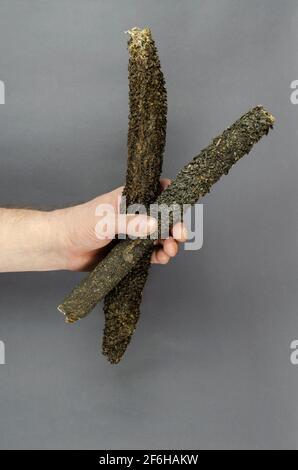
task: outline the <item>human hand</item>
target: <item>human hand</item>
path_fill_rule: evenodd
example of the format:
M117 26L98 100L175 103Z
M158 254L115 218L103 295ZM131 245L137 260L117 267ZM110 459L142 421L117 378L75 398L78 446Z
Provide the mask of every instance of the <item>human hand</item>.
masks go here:
M99 239L96 232L95 228L97 220L96 213L96 207L108 204L114 208L115 212L119 214L119 204L121 196L124 187L119 187L113 191L109 192L83 204L52 212L59 224L61 233L63 240L61 254L66 269L77 271L87 271L92 269L109 251L113 245L113 240L117 234L122 233L132 236L144 236L148 235L156 230L156 220L144 215L123 215L124 223L120 227L115 224L114 230L110 231L107 237ZM181 223L174 225L170 237L164 240L157 240L154 242L155 246L151 259L151 263L162 264L167 264L171 258L175 256L178 252L179 242L186 242L187 234L186 227ZM164 190L171 182L169 179L161 179L161 190Z

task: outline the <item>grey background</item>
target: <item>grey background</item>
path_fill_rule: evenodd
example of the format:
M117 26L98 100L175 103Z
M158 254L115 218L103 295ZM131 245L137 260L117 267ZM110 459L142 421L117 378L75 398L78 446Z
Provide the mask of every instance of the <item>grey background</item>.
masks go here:
M128 106L127 58L125 30L135 25L151 27L158 46L168 89L169 113L164 175L171 177L213 137L253 105L263 103L277 118L275 130L255 148L252 154L233 169L204 201L204 247L198 252L181 252L169 266L153 267L145 295L142 317L136 334L123 362L116 367L109 365L99 352L100 335L103 327L103 316L101 307L87 319L73 326L65 325L55 306L82 275L68 272L0 274L0 339L6 343L7 366L0 366L0 445L1 449L92 448L204 448L298 448L298 409L297 402L298 368L290 364L290 342L298 337L297 302L297 179L298 107L290 103L290 82L298 78L298 3L294 0L217 0L180 1L168 0L85 1L81 0L0 0L0 79L6 83L6 104L0 107L0 149L1 153L0 200L2 205L8 204L53 207L77 203L107 191L123 183L126 161L126 141Z

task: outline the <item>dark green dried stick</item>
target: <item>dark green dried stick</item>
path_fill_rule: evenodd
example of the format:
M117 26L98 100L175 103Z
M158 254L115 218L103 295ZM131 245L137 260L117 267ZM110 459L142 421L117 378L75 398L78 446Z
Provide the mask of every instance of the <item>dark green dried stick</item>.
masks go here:
M231 168L240 158L249 153L254 144L258 142L263 136L268 134L269 129L273 127L274 117L261 106L257 106L244 115L215 139L196 157L181 170L174 181L157 199L158 204L166 204L170 205L175 203L181 206L185 204L193 204L209 192L212 186L220 179L223 174L227 174ZM72 322L85 317L106 294L117 285L124 276L129 273L152 244L154 240L140 239L132 240L128 239L114 248L83 281L78 284L58 308L66 316L66 320Z
M167 97L164 78L161 69L156 47L149 28L142 29L134 28L129 31L130 37L128 48L130 56L129 63L129 106L130 110L128 136L128 162L125 188L124 193L127 205L136 204L143 204L147 206L157 198L159 191L159 180L162 168L162 159L166 138Z
M148 250L137 263L133 270L122 279L106 296L104 300L105 325L102 346L102 352L112 364L117 364L123 356L134 332L139 318L143 291L149 272L151 255L154 247L149 247Z
M155 201L159 193L159 182L162 166L162 160L166 137L166 127L167 99L164 78L161 69L157 52L150 29L133 28L129 31L130 37L128 44L129 56L129 104L130 108L128 136L128 162L126 180L124 191L127 206L134 204L144 204L148 210L150 203ZM134 332L139 316L143 290L149 273L151 253L154 247L150 247L147 252L139 261L133 270L122 279L117 286L108 293L104 300L105 326L102 347L103 353L111 363L117 364L124 354Z

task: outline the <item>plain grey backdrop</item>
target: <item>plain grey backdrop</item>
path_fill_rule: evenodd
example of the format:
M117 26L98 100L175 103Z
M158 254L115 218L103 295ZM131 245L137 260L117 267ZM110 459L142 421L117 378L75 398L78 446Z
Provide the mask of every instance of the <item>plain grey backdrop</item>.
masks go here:
M125 30L135 26L150 26L157 44L167 84L169 109L167 142L163 175L171 177L217 134L254 105L262 103L276 116L275 130L258 144L204 200L204 246L199 252L181 252L169 266L153 266L145 294L139 326L123 362L112 367L100 353L100 340L103 327L102 307L97 308L91 316L75 325L66 325L55 306L83 274L67 272L0 274L0 338L6 345L6 365L0 365L0 445L2 449L176 448L189 449L298 448L298 367L290 363L290 342L298 337L297 179L298 107L290 102L290 83L298 77L298 2L294 0L124 0L0 0L0 78L6 84L6 104L0 106L0 204L42 207L60 207L81 202L123 184L126 165L126 142L128 107L127 55Z

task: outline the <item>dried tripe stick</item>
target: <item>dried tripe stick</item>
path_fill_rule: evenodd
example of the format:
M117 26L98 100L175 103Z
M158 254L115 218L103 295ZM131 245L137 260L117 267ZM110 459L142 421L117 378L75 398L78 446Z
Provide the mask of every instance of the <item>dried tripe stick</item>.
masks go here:
M211 188L223 175L228 173L230 169L240 158L249 153L254 144L260 140L273 127L274 117L261 106L257 106L245 114L216 138L196 157L182 169L172 183L157 199L156 203L169 205L177 204L181 207L185 204L193 204L209 192ZM73 322L88 315L98 302L127 275L153 243L154 240L142 239L127 240L113 248L106 258L104 258L90 274L77 285L58 308L65 316L67 321ZM173 217L172 224L176 221Z
M156 47L149 28L142 29L134 28L128 32L130 37L128 43L129 57L129 108L130 106L128 137L128 157L126 183L123 194L126 198L126 205L142 204L148 209L150 203L154 202L159 193L159 183L166 137L167 98L164 78L161 69ZM133 270L122 279L117 286L108 293L104 300L105 326L102 347L103 353L111 363L119 363L131 339L139 317L143 291L148 275L153 247L151 245Z

